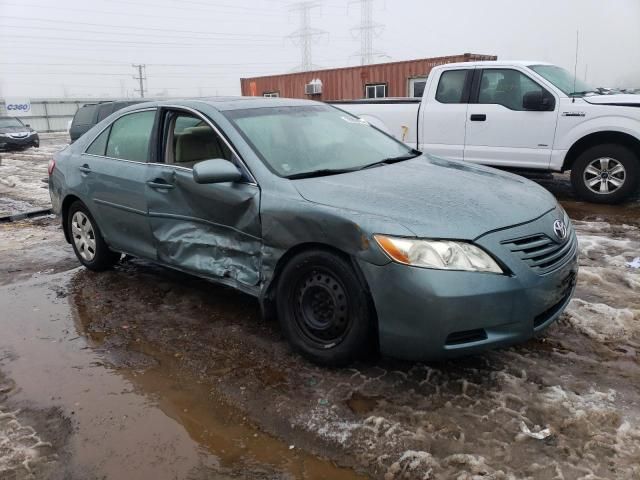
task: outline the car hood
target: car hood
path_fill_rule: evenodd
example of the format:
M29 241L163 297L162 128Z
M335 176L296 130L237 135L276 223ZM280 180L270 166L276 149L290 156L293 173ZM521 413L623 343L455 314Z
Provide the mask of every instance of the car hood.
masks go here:
M24 127L0 127L0 133L29 133L32 131L28 129L30 128Z
M583 100L590 104L603 105L614 105L623 106L640 107L640 95L632 94L615 94L611 95L601 95L587 96L583 97Z
M401 224L420 237L463 239L471 240L491 231L531 221L541 216L557 206L555 198L540 186L522 177L492 169L423 155L413 160L337 175L297 180L292 181L300 195L308 201L337 208L384 218Z

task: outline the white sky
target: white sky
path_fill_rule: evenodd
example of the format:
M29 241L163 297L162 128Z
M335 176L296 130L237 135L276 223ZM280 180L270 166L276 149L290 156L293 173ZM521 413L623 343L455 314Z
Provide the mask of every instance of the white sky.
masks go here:
M46 97L51 96L136 96L133 63L147 63L147 87L151 95L190 96L240 94L239 77L294 71L301 63L300 49L286 36L299 28L299 15L291 10L292 0L0 0L0 96ZM576 30L580 31L578 75L596 86L640 87L640 0L445 0L375 0L374 20L384 26L374 40L375 50L385 54L378 61L390 61L464 53L496 54L502 59L524 59L548 61L574 70ZM313 45L313 64L322 67L357 65L360 40L352 29L360 23L360 7L358 1L318 0L311 19L313 27L326 31Z

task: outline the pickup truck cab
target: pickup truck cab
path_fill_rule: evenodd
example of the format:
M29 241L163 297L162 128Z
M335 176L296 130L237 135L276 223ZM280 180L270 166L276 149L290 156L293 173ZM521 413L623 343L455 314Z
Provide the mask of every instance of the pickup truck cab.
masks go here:
M631 94L602 95L561 67L537 61L483 61L442 65L434 68L429 75L422 99L386 99L334 102L336 106L357 115L371 124L422 151L445 158L515 170L558 172L571 171L571 181L576 194L584 200L600 203L619 203L637 191L640 178L640 96Z

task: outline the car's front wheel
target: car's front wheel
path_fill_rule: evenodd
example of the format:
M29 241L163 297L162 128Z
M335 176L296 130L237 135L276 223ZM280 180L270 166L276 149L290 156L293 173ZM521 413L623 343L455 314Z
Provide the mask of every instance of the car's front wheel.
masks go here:
M295 349L314 362L326 366L343 366L359 358L372 350L374 343L374 318L368 294L350 263L340 256L324 250L310 250L298 254L288 262L281 274L277 289L277 306L279 322L286 338Z
M625 146L614 144L595 145L584 151L576 160L572 167L571 174L572 185L579 197L589 202L614 204L624 201L637 190L640 179L640 160L636 154Z
M67 218L67 226L72 245L75 253L79 261L86 267L95 271L102 271L111 267L118 261L121 255L110 250L104 240L97 224L91 214L83 203L77 201L70 206Z

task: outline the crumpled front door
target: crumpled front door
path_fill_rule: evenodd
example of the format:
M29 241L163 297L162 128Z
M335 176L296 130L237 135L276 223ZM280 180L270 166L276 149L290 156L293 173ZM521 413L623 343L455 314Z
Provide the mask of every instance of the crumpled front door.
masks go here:
M255 286L260 282L261 248L261 234L259 210L260 189L255 185L243 183L198 184L194 181L191 170L163 165L152 165L145 189L152 233L156 243L158 261L194 273L242 285Z

